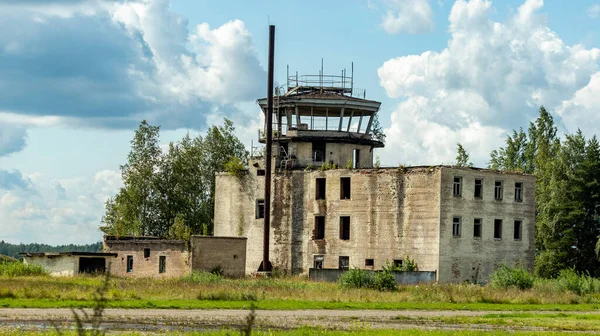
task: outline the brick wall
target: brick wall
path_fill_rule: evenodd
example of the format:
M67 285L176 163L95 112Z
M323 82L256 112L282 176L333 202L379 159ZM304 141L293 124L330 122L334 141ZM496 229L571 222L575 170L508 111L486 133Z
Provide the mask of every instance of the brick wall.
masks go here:
M129 277L176 277L185 275L191 272L190 258L187 246L185 241L169 240L141 240L105 240L104 245L105 252L118 253L118 257L113 260L111 266L111 274L118 276ZM166 265L164 274L159 272L159 261L161 256L166 257ZM133 271L127 272L127 262L128 256L133 257ZM144 249L149 249L150 253L149 257L144 257Z

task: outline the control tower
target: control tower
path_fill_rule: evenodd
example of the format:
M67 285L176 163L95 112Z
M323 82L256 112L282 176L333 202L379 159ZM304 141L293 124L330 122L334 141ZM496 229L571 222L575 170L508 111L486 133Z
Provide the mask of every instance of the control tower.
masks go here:
M354 88L353 77L347 77L343 71L341 76L329 75L288 75L286 89L278 88L275 93L273 114L273 143L274 169L296 169L309 167L318 168L324 165L347 167L350 163L353 168L373 168L373 148L384 147L383 142L375 138L372 133L373 120L380 107L380 102L365 99L365 90ZM267 114L267 97L256 100L263 112ZM265 143L266 125L259 133L259 142Z

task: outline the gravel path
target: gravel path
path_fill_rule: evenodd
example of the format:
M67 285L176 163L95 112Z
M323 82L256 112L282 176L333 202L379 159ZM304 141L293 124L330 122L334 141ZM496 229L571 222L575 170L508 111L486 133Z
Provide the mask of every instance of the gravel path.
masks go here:
M400 329L412 328L457 330L462 329L479 329L490 330L507 328L500 326L459 324L453 325L428 320L437 317L480 316L491 313L512 313L510 312L484 311L463 311L387 310L256 310L256 326L260 328L270 328L285 329L309 326L328 328L349 329L365 327L371 328ZM229 309L209 310L138 309L106 309L105 314L105 326L110 329L118 329L154 331L175 329L184 330L211 329L225 327L240 327L250 311ZM50 326L48 321L63 322L71 322L73 315L69 309L64 309L6 308L0 310L0 325L33 328L44 328ZM518 330L544 330L539 328L523 326ZM534 312L538 314L555 313L557 312ZM587 314L595 312L579 312L579 314Z

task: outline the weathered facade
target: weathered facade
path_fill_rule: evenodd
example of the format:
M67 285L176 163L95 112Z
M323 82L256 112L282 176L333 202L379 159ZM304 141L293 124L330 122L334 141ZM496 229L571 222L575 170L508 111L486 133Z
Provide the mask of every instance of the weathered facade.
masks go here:
M222 270L223 275L234 277L244 276L246 255L246 238L232 237L192 236L189 241L161 239L156 237L141 237L127 236L121 237L105 236L104 243L104 251L113 253L116 257L111 266L111 274L126 277L176 277L186 275L193 271L200 270L211 271L218 268Z
M522 262L529 268L533 268L533 241L535 194L535 179L532 175L506 173L482 169L444 166L384 168L373 168L373 149L384 145L371 134L371 123L380 103L354 97L344 89L326 88L294 88L276 99L273 153L275 171L272 175L270 253L273 266L295 274L307 273L310 268L347 268L380 269L387 261L399 263L407 256L415 260L421 271L436 271L439 282L486 281L496 265ZM254 156L250 161L248 170L241 178L224 173L217 174L215 201L215 235L248 237L246 273L256 272L262 259L264 195L264 158ZM258 102L265 109L265 99Z
M20 253L25 264L36 264L41 266L52 276L71 276L84 273L103 273L110 269L111 264L116 260L117 253L102 253L80 252L48 252L46 253Z
M189 273L191 269L190 264L190 256L187 241L161 239L153 237L134 237L128 236L122 237L106 236L104 240L104 252L118 253L118 256L111 266L111 274L124 277L164 277L181 276Z

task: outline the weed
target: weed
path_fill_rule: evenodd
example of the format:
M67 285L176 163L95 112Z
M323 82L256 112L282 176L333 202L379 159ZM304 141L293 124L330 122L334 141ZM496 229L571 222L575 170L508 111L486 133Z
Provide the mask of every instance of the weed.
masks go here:
M534 282L534 276L528 272L524 267L518 266L511 268L503 264L501 264L490 277L490 281L493 288L500 288L507 289L505 288L515 287L522 290L525 289L532 289Z
M0 262L0 276L4 275L9 277L30 276L38 276L47 274L46 270L42 266L35 264L27 264L20 262Z

